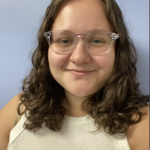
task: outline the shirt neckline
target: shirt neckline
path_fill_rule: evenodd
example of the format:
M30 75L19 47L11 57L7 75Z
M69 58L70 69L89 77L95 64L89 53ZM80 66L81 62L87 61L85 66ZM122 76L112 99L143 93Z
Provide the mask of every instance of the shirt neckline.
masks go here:
M90 123L94 120L88 115L80 117L77 117L69 116L65 114L64 124L73 124L78 125L76 124L80 125Z

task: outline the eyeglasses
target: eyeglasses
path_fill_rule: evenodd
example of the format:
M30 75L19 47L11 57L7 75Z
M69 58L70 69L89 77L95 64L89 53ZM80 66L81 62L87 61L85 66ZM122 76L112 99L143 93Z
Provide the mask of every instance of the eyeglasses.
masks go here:
M99 55L104 54L109 52L115 40L119 38L119 34L110 32L95 32L84 35L85 34L78 34L76 35L70 32L58 30L59 31L54 31L44 32L44 36L45 36L47 40L49 45L53 51L60 54L64 54L71 53L75 48L78 42L77 38L83 38L84 40L85 46L87 51L92 54Z

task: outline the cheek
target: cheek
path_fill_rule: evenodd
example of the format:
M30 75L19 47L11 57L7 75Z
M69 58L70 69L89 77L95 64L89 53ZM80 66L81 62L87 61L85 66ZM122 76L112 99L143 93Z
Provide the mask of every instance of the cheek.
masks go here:
M110 55L112 54L104 54L106 55L102 55L100 56L95 58L95 60L100 69L108 70L108 69L112 68L113 69L115 61L115 55L114 54Z
M69 56L67 55L61 55L57 54L50 49L49 49L48 53L48 57L49 65L51 73L56 70L58 71L63 68L65 68L65 63L66 65L69 59Z

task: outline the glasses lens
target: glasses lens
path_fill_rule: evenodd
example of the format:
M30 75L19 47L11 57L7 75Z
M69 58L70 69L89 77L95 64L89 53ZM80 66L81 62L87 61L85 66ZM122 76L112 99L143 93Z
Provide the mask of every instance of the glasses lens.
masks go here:
M68 52L72 50L74 46L74 40L75 42L74 37L71 33L66 32L62 32L60 31L58 32L53 32L51 38L51 48L55 51L61 53L63 53Z
M86 41L88 49L93 53L95 53L99 54L107 52L110 48L112 39L110 35L105 33L91 33L93 34L89 34L87 37Z

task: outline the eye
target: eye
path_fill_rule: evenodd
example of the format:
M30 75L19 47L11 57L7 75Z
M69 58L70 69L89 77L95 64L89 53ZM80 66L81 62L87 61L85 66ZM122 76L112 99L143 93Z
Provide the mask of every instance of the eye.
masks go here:
M71 43L71 41L67 39L61 39L63 40L59 40L59 42L64 43Z
M90 42L95 43L103 43L103 41L98 39L94 39Z
M64 47L68 46L72 46L73 45L73 41L71 39L67 39L61 38L63 39L58 39L55 43L55 44L63 47L66 46Z
M57 41L58 43L67 44L73 43L73 40L69 39L58 39Z

